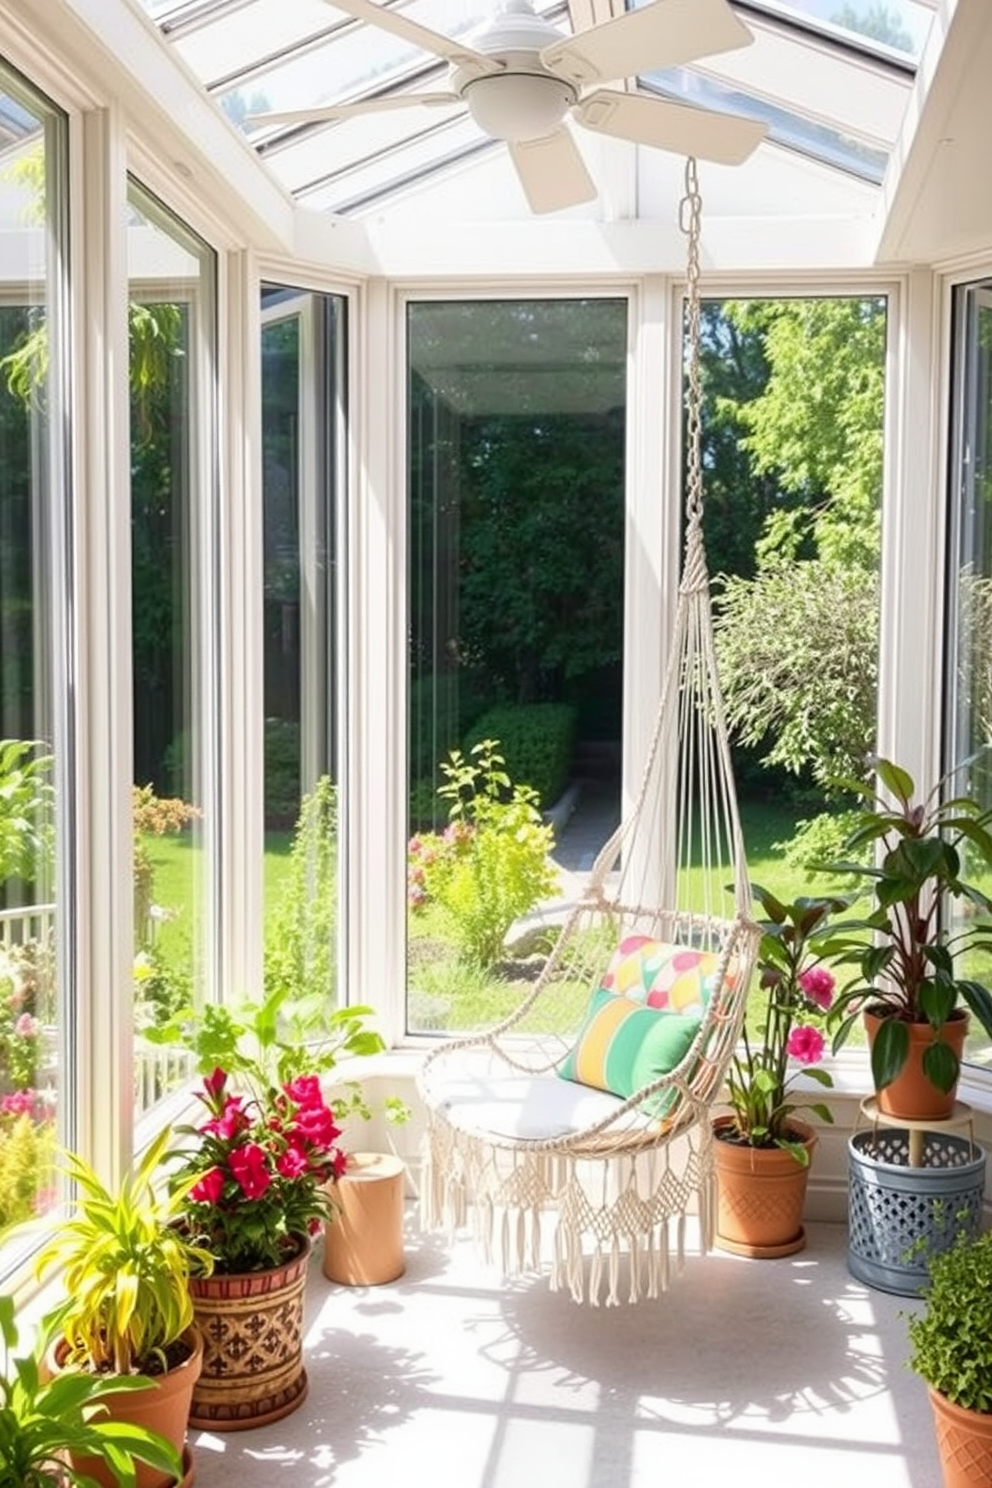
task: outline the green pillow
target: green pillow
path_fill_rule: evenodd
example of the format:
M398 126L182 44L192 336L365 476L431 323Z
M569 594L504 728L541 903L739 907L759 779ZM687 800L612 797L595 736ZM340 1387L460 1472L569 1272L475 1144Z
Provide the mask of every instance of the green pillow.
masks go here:
M561 1077L627 1098L659 1077L675 1069L687 1054L700 1026L700 1013L683 1014L654 1008L601 987L592 994L577 1040L557 1071Z

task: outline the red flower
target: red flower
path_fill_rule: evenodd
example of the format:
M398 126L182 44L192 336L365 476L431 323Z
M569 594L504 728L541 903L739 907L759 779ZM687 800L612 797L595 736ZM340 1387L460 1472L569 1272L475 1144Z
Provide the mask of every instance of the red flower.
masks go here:
M307 1173L309 1166L307 1155L299 1146L290 1144L276 1159L276 1168L283 1177L290 1178L295 1178Z
M230 1153L229 1164L231 1171L245 1195L249 1199L260 1198L267 1190L271 1182L271 1175L268 1169L267 1156L263 1148L256 1143L250 1142Z
M319 1108L324 1106L324 1102L319 1077L314 1074L309 1075L301 1075L284 1084L282 1088L286 1095L301 1109Z
M189 1196L192 1201L212 1204L218 1202L222 1194L224 1183L224 1173L219 1167L214 1167L206 1172L190 1190Z
M220 1109L227 1078L226 1072L221 1067L216 1067L211 1075L204 1078L204 1088L208 1096Z
M241 1098L232 1096L226 1099L219 1114L204 1123L202 1130L207 1133L211 1133L223 1140L232 1140L250 1126L250 1119L244 1110Z

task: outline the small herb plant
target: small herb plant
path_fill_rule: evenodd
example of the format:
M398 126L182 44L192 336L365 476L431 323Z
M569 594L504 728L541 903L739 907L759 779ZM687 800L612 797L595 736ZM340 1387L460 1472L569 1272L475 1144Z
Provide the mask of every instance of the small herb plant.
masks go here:
M929 1282L923 1292L923 1311L909 1316L908 1331L911 1350L909 1365L929 1386L957 1406L977 1412L992 1413L992 1233L986 1232L976 1238L960 1239L954 1246L932 1256L929 1263Z
M505 771L497 740L487 739L472 747L470 760L456 749L440 767L447 780L437 794L449 803L449 824L443 833L422 833L411 838L408 851L408 894L414 913L436 905L456 946L459 959L485 969L498 962L507 932L515 920L554 892L555 874L550 858L554 832L541 818L536 793L525 785L514 785Z
M90 1457L104 1462L122 1488L134 1488L136 1462L143 1462L178 1483L183 1476L180 1455L170 1443L142 1426L110 1420L101 1408L108 1398L126 1391L146 1389L150 1382L142 1376L97 1375L81 1371L62 1371L49 1375L44 1360L56 1326L51 1317L44 1319L31 1351L21 1351L13 1299L6 1295L0 1296L0 1480L5 1488L91 1488L94 1479L75 1468L73 1461Z

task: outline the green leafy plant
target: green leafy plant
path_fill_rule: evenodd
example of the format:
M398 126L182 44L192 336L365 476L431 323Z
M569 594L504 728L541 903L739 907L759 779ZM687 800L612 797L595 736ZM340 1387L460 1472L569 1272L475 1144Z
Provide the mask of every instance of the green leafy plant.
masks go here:
M0 1101L0 1229L28 1221L47 1206L52 1192L46 1181L53 1172L56 1146L54 1108L34 1092L19 1092Z
M805 1077L828 1089L833 1084L829 1072L815 1066L824 1053L825 1040L819 1024L830 1005L835 985L833 975L823 966L818 946L832 913L847 906L847 900L836 898L801 898L786 904L765 888L752 884L752 893L765 911L757 963L758 987L766 995L760 1037L743 1030L741 1050L732 1060L727 1079L727 1098L731 1111L730 1139L757 1148L778 1147L788 1151L802 1164L809 1162L808 1150L795 1136L793 1117L798 1110L809 1109L829 1124L834 1118L824 1102L790 1099L796 1078Z
M923 1294L923 1310L909 1317L908 1331L911 1348L909 1365L930 1387L961 1408L984 1413L992 1412L992 1233L986 1232L974 1238L960 1238L956 1244L930 1257L928 1282Z
M336 976L337 859L337 794L329 776L323 776L303 799L294 833L289 871L280 900L266 930L264 981L267 996L278 994L289 999L300 994L317 996L324 1005L334 1000Z
M33 1349L22 1352L13 1299L3 1294L0 1298L0 1483L3 1488L92 1488L94 1479L74 1465L77 1460L87 1458L104 1462L121 1488L134 1488L136 1462L144 1462L177 1483L183 1477L180 1455L170 1443L145 1427L112 1420L106 1416L106 1401L124 1392L145 1389L151 1382L142 1376L96 1375L81 1371L48 1372L44 1359L57 1327L50 1314L36 1333Z
M455 749L441 768L447 779L437 794L449 803L449 824L443 833L420 834L411 839L408 850L409 900L414 912L435 904L441 911L460 958L483 968L493 965L500 956L507 931L516 919L553 892L556 877L549 855L553 846L553 832L541 819L535 793L529 787L511 784L497 740L487 739L473 747L471 761Z
M37 741L7 739L0 741L0 883L13 876L33 882L51 862L54 842L53 812L54 808L54 789L51 778L53 759Z
M74 1153L65 1154L65 1171L78 1188L72 1214L43 1246L36 1263L39 1276L59 1271L67 1298L55 1315L66 1346L66 1362L96 1372L110 1370L118 1374L161 1372L170 1362L168 1351L182 1339L194 1320L188 1281L193 1274L210 1274L214 1260L205 1248L190 1242L176 1223L182 1212L184 1189L164 1187L162 1164L173 1134L167 1126L115 1192L111 1192L84 1161Z
M992 1039L992 997L985 985L956 971L963 957L992 949L992 898L963 877L967 852L973 852L981 869L992 869L992 812L965 796L943 797L943 781L921 802L915 800L915 784L908 772L885 758L876 760L877 777L888 796L852 780L843 785L873 803L860 813L846 845L855 854L867 846L881 849L870 863L851 858L826 865L831 872L850 874L867 882L874 903L868 916L838 924L828 953L835 964L855 966L855 980L837 996L830 1014L834 1050L842 1046L865 1007L882 1018L870 1055L875 1090L882 1090L902 1071L910 1052L909 1024L929 1023L936 1036L923 1053L923 1071L936 1090L950 1092L959 1077L959 1057L941 1036L948 1022L969 1010ZM947 930L942 919L948 899L963 901L968 914L960 930Z
M226 1272L259 1269L278 1264L298 1238L334 1212L322 1187L344 1161L337 1144L339 1117L368 1112L357 1082L345 1081L335 1112L325 1105L320 1078L336 1071L340 1061L375 1054L385 1047L381 1036L367 1024L374 1011L366 1005L328 1011L322 994L291 999L283 986L260 1002L248 1000L237 1006L189 1007L146 1035L152 1043L178 1043L191 1052L204 1081L198 1096L208 1115L200 1126L179 1128L185 1144L172 1155L180 1161L177 1176L186 1191L182 1204L183 1221L190 1235L212 1251L218 1270ZM393 1120L398 1116L392 1103L388 1103Z

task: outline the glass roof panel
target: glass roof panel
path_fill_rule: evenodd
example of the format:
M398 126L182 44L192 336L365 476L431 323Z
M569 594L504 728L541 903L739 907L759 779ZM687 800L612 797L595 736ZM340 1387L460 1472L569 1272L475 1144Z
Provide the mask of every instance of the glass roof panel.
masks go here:
M764 100L726 86L685 69L673 69L640 79L645 90L721 112L733 113L762 120L769 126L769 138L772 142L798 150L819 161L847 171L877 185L883 178L887 161L887 152Z
M810 27L824 34L866 47L880 56L896 56L918 63L934 16L934 0L838 0L744 0L737 9L761 11Z

